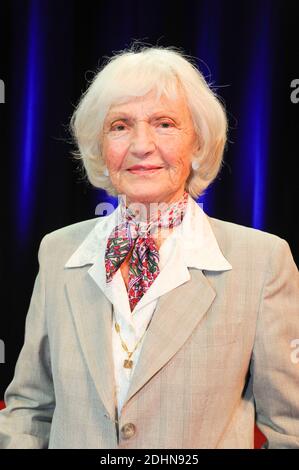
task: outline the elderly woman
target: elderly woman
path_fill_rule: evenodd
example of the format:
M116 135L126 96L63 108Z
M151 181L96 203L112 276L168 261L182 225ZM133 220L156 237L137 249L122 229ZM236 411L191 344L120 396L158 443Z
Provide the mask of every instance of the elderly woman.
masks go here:
M299 448L299 388L296 340L299 336L298 306L299 302L298 272L287 242L275 235L208 217L195 201L216 176L221 165L227 130L225 111L197 68L181 54L170 48L148 47L116 54L96 76L73 114L72 126L89 182L118 196L118 208L106 217L95 218L54 231L43 238L39 251L40 268L35 284L26 323L25 342L16 366L15 375L5 394L6 408L0 415L0 443L2 448L252 448L255 418L267 439L266 448Z

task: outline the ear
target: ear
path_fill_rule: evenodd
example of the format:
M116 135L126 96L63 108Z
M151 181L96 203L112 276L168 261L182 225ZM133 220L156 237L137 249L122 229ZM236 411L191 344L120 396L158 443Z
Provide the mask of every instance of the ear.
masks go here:
M194 157L198 154L202 146L202 144L200 138L196 132L196 135L194 145Z

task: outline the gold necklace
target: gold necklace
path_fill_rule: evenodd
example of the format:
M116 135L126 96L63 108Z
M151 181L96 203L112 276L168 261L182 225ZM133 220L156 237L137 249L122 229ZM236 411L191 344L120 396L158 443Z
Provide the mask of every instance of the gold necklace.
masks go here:
M115 323L115 329L118 334L119 334L121 342L121 344L123 348L127 354L128 355L128 359L125 359L123 365L123 367L128 369L132 369L133 365L133 360L131 360L131 357L137 348L143 337L144 336L147 329L147 327L144 332L136 344L133 350L131 351L129 351L127 346L125 342L123 340L120 333L120 327L118 323L116 321Z

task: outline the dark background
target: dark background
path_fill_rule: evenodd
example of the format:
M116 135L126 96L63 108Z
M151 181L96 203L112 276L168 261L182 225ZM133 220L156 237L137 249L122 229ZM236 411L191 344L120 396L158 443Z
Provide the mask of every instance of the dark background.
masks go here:
M0 364L0 400L13 374L16 360L23 342L25 318L38 268L37 251L41 239L45 234L63 226L94 217L97 203L110 199L104 191L95 189L82 180L77 164L71 158L72 147L68 130L69 119L80 96L105 56L130 46L133 40L140 40L148 44L181 47L187 54L197 57L199 68L225 102L229 121L229 140L224 158L225 163L220 175L202 199L205 211L211 216L260 229L281 236L290 244L295 261L299 264L298 230L298 167L299 105L291 102L291 81L299 77L299 2L288 0L233 1L229 0L167 1L108 1L32 0L32 1L0 1L0 77L5 83L5 104L0 104L1 198L1 308L0 337L5 343L5 364Z

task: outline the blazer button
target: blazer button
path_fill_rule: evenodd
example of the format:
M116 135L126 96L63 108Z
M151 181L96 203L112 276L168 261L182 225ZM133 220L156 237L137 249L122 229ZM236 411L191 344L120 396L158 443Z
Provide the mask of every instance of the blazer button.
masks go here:
M123 426L122 426L121 430L121 434L123 439L129 439L134 436L136 432L136 428L134 424L132 423L128 423Z

